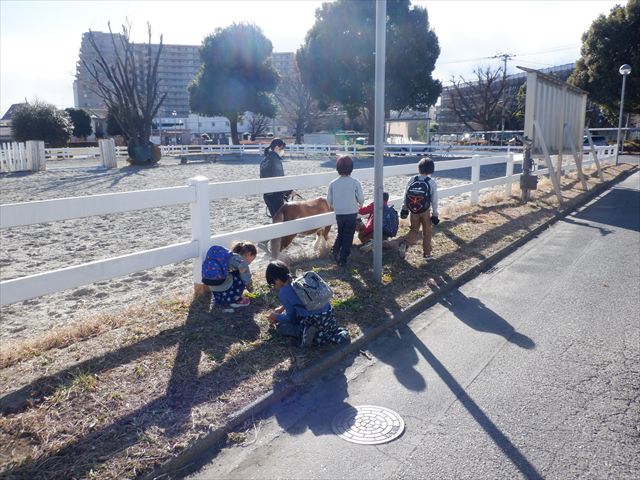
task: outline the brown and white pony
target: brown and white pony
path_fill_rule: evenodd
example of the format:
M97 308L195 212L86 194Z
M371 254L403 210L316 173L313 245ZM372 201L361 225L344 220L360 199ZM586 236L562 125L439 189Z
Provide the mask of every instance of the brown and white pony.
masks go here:
M287 202L273 215L272 222L276 223L327 213L333 210L324 197L317 197L319 198ZM314 249L326 249L328 237L331 225L300 233L297 235L316 235L316 240L314 243ZM270 247L272 258L277 258L280 253L291 244L296 235L294 234L280 238L272 239Z

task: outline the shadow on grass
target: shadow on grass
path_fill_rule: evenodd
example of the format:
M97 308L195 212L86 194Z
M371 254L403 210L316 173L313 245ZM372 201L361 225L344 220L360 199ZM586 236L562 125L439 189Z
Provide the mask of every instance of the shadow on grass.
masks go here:
M288 348L276 338L264 338L256 348L250 346L260 339L260 329L251 315L244 316L236 315L214 320L208 312L208 299L202 297L191 304L183 327L171 330L167 338L173 338L170 342L159 342L153 338L143 343L145 348L126 347L127 361L151 351L177 342L178 346L166 391L137 409L109 423L67 443L63 448L34 457L30 457L2 473L7 478L72 478L85 477L90 471L98 472L105 461L144 440L150 427L159 427L164 433L167 453L172 449L170 439L182 434L192 426L192 412L195 407L215 399L223 403L230 402L224 395L255 374L274 366L291 356ZM94 359L90 369L96 373L123 363L115 351L104 358ZM204 355L214 366L206 373L200 374ZM85 414L90 414L92 400L88 400L79 407ZM240 341L242 346L232 353L231 347ZM219 419L219 424L223 425L226 419ZM131 460L136 461L134 453Z

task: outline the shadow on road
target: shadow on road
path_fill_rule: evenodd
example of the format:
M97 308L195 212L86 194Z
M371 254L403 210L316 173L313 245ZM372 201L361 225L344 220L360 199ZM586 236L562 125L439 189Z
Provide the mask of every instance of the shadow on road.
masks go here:
M603 224L625 229L636 231L640 231L640 191L633 189L629 189L617 187L615 188L592 204L586 209L576 214L574 218Z
M486 306L481 300L472 297L468 297L458 290L455 290L449 295L441 300L440 303L449 310L461 321L470 327L477 331L495 334L503 337L510 342L522 348L528 349L532 349L536 346L532 339L525 335L517 332L512 325Z
M279 425L288 433L292 435L299 435L305 433L309 428L315 436L326 435L334 435L331 424L335 414L344 410L354 408L345 400L348 396L348 382L345 372L354 356L350 356L336 368L330 370L321 380L322 387L314 388L314 394L318 393L313 399L313 406L308 402L301 402L297 396L290 398L285 405L278 406L275 412L275 417ZM282 372L283 377L274 379L274 390L277 391L280 385L285 386L290 378L286 372Z
M496 445L521 473L527 479L542 479L542 476L523 454L491 420L444 366L427 347L415 334L411 329L406 329L406 334L403 333L407 342L411 343L430 365L436 373L443 381L473 418L491 438Z

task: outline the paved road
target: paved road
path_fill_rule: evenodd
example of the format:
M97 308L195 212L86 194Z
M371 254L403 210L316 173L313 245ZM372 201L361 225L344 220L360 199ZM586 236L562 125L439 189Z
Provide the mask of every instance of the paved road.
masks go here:
M640 304L640 209L639 174L634 175L576 214L565 219L497 265L496 269L479 276L399 329L389 333L369 346L370 360L362 355L341 365L279 407L248 436L249 446L227 448L217 454L192 478L257 479L289 478L348 479L585 478L631 479L640 477L640 329L638 315ZM355 405L380 405L394 409L406 420L406 430L398 440L381 446L364 446L348 443L332 434L330 423L337 411Z

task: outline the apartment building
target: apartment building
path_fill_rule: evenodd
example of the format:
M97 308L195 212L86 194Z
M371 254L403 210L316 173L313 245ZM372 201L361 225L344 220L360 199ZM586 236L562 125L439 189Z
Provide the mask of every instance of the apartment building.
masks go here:
M170 117L174 114L181 117L186 117L190 114L189 103L189 97L187 88L200 67L199 46L163 44L158 66L158 76L160 83L160 92L168 94L158 113L158 117ZM74 83L74 101L76 108L95 109L104 109L105 105L101 98L96 94L97 88L96 83L89 73L84 63L91 65L97 60L98 56L89 40L89 33L83 33L79 55L79 60L76 65L76 79ZM93 36L100 51L108 63L114 64L117 54L122 54L122 35L118 33L93 32ZM133 43L134 54L140 61L138 67L143 70L145 63L141 60L145 58L148 45ZM160 44L151 44L151 59L155 58Z

